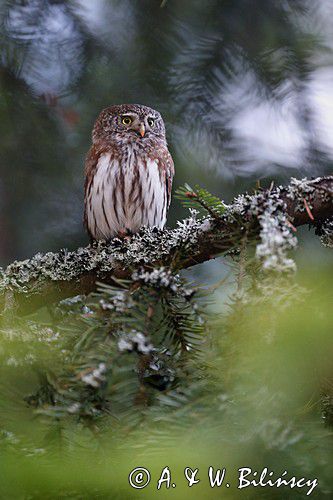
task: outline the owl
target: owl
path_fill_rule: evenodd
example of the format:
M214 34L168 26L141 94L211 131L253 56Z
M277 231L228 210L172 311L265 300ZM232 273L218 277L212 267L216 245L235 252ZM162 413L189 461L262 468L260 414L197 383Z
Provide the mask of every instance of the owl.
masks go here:
M167 146L164 123L160 113L146 106L134 104L114 105L102 110L95 123L92 133L92 145L87 155L85 165L85 225L92 240L108 240L114 237L123 237L136 232L143 226L163 228L166 222L167 212L170 204L174 167L173 161Z

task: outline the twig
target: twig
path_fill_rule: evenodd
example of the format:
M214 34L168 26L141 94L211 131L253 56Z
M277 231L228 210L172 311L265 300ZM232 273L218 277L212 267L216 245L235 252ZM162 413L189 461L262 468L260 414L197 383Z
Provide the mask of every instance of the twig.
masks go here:
M313 221L314 221L314 217L307 202L305 198L303 198L303 202L306 210L308 214L310 219Z

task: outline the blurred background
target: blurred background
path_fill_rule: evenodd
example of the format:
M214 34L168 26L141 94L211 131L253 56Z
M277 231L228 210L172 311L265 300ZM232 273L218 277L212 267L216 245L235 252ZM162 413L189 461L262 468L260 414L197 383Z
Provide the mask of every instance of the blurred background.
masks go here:
M102 108L113 103L136 102L157 108L164 115L169 143L176 163L175 188L187 181L191 185L200 184L229 202L236 193L253 188L259 178L263 186L272 182L287 182L290 176L317 176L331 171L333 156L333 3L329 0L208 0L166 0L0 0L1 39L0 79L0 265L31 256L38 251L57 250L63 247L73 248L88 241L82 223L83 199L83 165L94 120ZM187 215L175 199L171 208L169 225ZM326 260L327 251L312 242L304 246L303 252L318 250Z

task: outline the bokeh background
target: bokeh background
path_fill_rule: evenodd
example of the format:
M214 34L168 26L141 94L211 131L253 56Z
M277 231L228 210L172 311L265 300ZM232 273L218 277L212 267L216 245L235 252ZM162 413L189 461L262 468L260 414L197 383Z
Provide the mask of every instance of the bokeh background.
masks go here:
M57 250L63 247L73 248L88 241L82 223L83 199L83 162L89 146L92 125L100 110L111 103L135 102L147 104L160 110L166 122L168 138L176 166L175 186L200 184L229 202L236 193L252 189L259 178L263 186L272 182L286 182L290 176L314 176L331 171L333 156L333 3L329 0L209 0L204 2L193 0L93 0L0 0L1 39L0 101L0 265L31 256L38 251ZM170 226L187 214L175 199L169 217ZM326 252L310 242L303 252L319 251L326 260Z

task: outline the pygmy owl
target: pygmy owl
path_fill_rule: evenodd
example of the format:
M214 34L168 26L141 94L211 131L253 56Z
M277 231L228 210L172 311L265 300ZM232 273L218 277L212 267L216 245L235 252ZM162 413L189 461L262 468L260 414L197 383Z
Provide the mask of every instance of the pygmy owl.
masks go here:
M136 232L143 226L155 226L162 229L165 225L167 213L170 204L172 183L174 172L173 160L168 150L163 119L158 112L146 106L133 104L125 104L108 107L101 112L95 123L92 134L92 145L86 157L85 170L85 223L91 239L104 240Z

